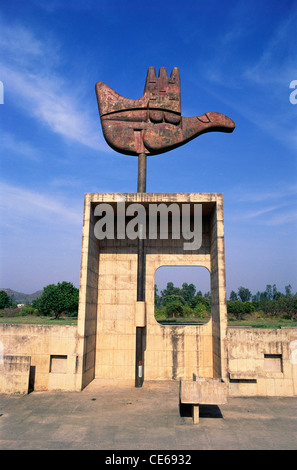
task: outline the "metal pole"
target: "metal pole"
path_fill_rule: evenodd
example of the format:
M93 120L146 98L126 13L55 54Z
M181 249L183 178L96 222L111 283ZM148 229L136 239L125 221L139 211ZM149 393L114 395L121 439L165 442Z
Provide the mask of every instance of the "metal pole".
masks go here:
M143 239L139 238L138 243L138 254L137 277L137 301L145 301L145 264L144 241ZM143 333L144 327L136 327L136 357L135 380L135 387L142 387L143 381ZM138 155L138 179L137 192L142 193L146 192L146 154L142 153ZM142 231L142 227L140 227L140 234Z
M138 181L137 192L144 193L142 192L146 192L146 160L147 158L145 153L140 153L138 157Z

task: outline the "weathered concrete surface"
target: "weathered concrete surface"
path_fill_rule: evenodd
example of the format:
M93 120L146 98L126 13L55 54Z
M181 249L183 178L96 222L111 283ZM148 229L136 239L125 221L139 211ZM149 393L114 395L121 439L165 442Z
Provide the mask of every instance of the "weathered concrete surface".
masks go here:
M229 398L227 403L218 407L205 405L199 407L200 415L199 426L194 426L190 415L186 415L185 411L180 415L178 404L179 400L179 381L146 382L142 388L135 388L133 383L119 386L105 381L95 380L81 392L34 392L28 395L19 396L11 395L0 395L0 449L93 449L116 450L177 450L248 449L272 449L281 450L286 449L297 450L297 397L269 397Z
M174 67L169 78L165 67L161 67L157 78L154 67L149 67L143 96L136 100L123 97L116 92L103 82L98 82L95 87L103 133L107 143L116 151L128 155L138 155L142 153L153 155L166 152L186 143L204 133L214 131L232 133L236 125L231 119L221 113L213 112L208 112L203 115L195 117L181 117L181 108L180 76L178 67Z
M135 380L136 327L145 327L143 371L145 381L191 379L193 374L205 378L222 378L226 384L229 397L260 396L297 397L297 328L264 329L227 327L225 272L223 199L221 193L86 193L85 201L78 324L74 326L42 325L0 325L0 363L2 356L27 356L30 360L31 387L36 391L79 391L95 379L114 379ZM123 239L115 240L104 239L99 242L94 233L96 224L95 209L102 203L110 205L116 217L120 216L119 202L129 205L133 203L141 204L146 211L153 204L176 205L177 212L181 217L184 204L189 204L193 213L195 204L202 204L202 245L194 250L184 250L184 239L149 239L145 239L145 304L137 303L137 262L138 240ZM162 325L156 321L154 303L155 272L162 266L200 266L209 270L212 302L210 319L205 325ZM12 374L0 364L0 393L24 392L24 386L19 385Z
M2 356L0 363L0 393L28 393L29 384L30 364L31 358L28 356L15 356L12 355L8 356Z
M217 405L226 403L227 399L227 388L225 383L219 379L215 378L202 378L198 377L193 380L185 380L181 379L180 384L180 399L181 403L188 404L208 404Z
M223 194L217 193L86 193L85 198L78 322L78 374L82 374L82 383L84 387L94 379L118 379L135 380L135 332L137 289L137 253L138 241L129 239L104 239L99 241L94 235L98 217L94 215L97 209L102 203L110 206L115 217L114 226L117 227L117 218L121 211L117 205L120 200L126 208L132 203L141 204L148 215L150 206L162 204L166 206L174 204L181 218L183 206L188 203L194 217L194 205L201 204L202 212L202 245L192 250L184 250L184 238L172 239L171 233L162 232L169 238L150 238L147 225L147 236L144 241L145 257L145 303L146 323L144 361L144 380L168 380L180 378L191 378L193 373L203 377L218 377L227 378L226 336L227 325L224 248ZM206 325L166 326L158 324L154 315L154 299L155 271L162 266L201 266L209 270L212 302L212 318Z

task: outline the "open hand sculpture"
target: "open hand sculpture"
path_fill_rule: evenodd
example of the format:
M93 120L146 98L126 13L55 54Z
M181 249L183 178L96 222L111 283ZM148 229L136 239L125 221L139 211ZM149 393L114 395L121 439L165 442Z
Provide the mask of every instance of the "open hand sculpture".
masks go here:
M160 68L158 78L153 67L149 67L147 74L144 93L140 99L128 99L120 95L104 83L99 81L96 85L96 92L103 133L108 144L116 151L128 155L138 156L139 154L154 155L166 152L182 145L204 133L216 131L223 132L232 132L235 127L235 123L225 115L215 112L208 112L198 117L181 117L180 75L177 67L173 68L169 79L165 67Z

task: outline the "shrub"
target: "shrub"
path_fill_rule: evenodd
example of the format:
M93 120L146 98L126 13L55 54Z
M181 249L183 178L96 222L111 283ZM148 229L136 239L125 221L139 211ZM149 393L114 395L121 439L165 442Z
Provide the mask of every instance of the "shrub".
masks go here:
M244 313L243 302L239 300L236 300L232 301L227 301L227 312L228 314L232 314L238 319L240 319L241 318L243 313Z
M2 311L3 317L14 317L20 315L20 310L17 308L4 308Z
M38 315L38 310L35 308L30 304L26 304L22 309L21 314L24 316L22 312L24 312L25 315Z
M172 298L171 302L169 302L166 304L164 309L165 311L166 318L170 318L181 317L183 316L184 308L184 304L178 299L173 300Z
M243 302L243 309L244 313L251 313L255 311L255 308L252 302L246 301L247 302Z
M181 316L186 317L193 317L194 315L193 309L189 307L190 306L186 304L185 306L184 304L183 311L183 315Z
M190 307L194 309L197 304L202 304L206 307L209 312L211 311L211 304L210 299L203 296L197 295L191 299L189 303Z
M155 318L158 319L164 318L166 316L164 307L156 307L155 310Z
M251 313L255 311L255 308L252 302L247 301L243 302L239 300L235 300L233 301L227 301L227 312L228 314L232 314L238 319L240 319L244 313Z
M201 318L207 318L205 317L209 316L209 312L204 303L198 302L200 303L197 303L194 309L194 313L196 317L197 316Z

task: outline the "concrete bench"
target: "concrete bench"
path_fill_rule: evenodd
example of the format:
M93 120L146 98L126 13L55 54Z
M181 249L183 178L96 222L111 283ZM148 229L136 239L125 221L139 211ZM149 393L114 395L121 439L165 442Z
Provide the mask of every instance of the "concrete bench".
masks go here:
M225 383L220 378L208 378L198 377L193 373L193 380L180 379L180 385L179 398L180 404L188 404L192 405L192 415L194 424L199 424L199 405L205 404L212 405L217 405L227 403L227 388Z

